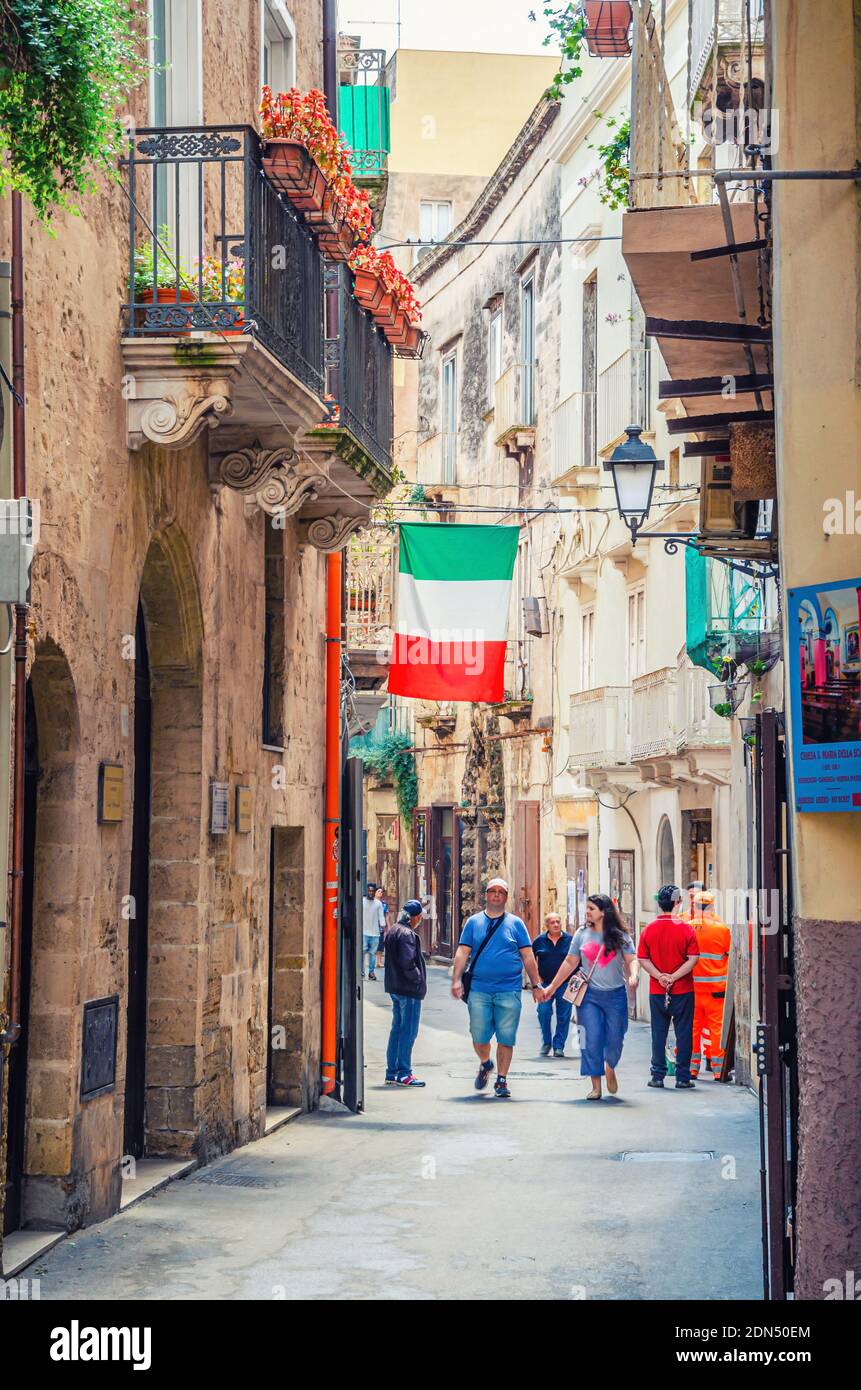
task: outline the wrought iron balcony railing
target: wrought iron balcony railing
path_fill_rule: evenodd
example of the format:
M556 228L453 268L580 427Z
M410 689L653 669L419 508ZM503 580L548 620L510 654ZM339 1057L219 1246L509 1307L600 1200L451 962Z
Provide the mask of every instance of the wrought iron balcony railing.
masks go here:
M131 136L127 164L130 201L129 300L124 306L126 335L133 337L186 334L203 331L253 335L304 385L323 397L323 260L312 236L286 198L263 175L259 136L248 126L140 129Z
M377 465L390 474L393 431L393 351L382 332L352 294L346 267L327 262L326 273L327 319L326 358L327 394L338 407L333 413L341 427L348 430Z

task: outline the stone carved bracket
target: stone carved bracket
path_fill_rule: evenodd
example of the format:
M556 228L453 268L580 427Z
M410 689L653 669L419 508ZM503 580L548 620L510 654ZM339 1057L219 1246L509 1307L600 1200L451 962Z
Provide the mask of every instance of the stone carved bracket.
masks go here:
M306 462L297 462L296 452L290 447L267 449L257 444L234 451L212 462L211 486L225 485L245 495L247 512L252 513L259 508L269 515L287 517L295 514L306 504L317 500L320 487L326 483L319 469Z
M302 539L324 553L333 553L345 547L351 535L367 523L367 513L358 515L341 513L336 511L330 515L299 523L302 530Z
M204 430L216 428L222 420L232 415L233 409L225 383L213 380L203 382L188 380L179 386L163 391L154 399L128 398L129 446L136 451L149 442L168 448L182 448L193 442Z

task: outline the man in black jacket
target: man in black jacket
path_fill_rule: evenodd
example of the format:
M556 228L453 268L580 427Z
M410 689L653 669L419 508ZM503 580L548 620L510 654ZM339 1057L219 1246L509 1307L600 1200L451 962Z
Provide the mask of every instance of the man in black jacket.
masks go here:
M422 999L426 996L427 988L426 966L417 929L423 910L420 901L413 899L406 902L396 924L387 931L385 941L385 990L392 997L393 1017L387 1052L386 1085L422 1087L426 1084L412 1074L412 1050L418 1030Z

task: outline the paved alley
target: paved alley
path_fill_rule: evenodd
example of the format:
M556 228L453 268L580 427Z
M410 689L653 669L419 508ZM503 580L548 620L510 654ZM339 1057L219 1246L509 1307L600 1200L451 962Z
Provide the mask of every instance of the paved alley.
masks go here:
M41 1299L631 1299L757 1299L762 1297L756 1100L746 1091L705 1079L694 1093L648 1091L648 1028L632 1024L620 1070L620 1096L589 1105L577 1059L541 1059L537 1021L527 996L511 1080L513 1099L507 1103L473 1091L474 1062L467 1034L466 1008L449 995L447 970L433 965L414 1063L427 1088L407 1092L384 1087L382 1062L390 1012L380 983L366 985L366 1113L314 1113L180 1181L101 1225L76 1233L27 1272L41 1281ZM700 1162L669 1157L681 1153L711 1155Z

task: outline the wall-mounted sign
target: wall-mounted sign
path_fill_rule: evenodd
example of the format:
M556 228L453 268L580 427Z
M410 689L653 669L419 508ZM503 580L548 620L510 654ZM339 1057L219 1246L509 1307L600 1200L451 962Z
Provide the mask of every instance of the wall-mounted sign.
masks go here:
M82 1039L82 1059L80 1096L83 1101L114 1089L116 1075L117 1026L119 995L85 1002L84 1009Z
M859 649L859 623L861 619L861 578L789 589L788 646L792 727L792 765L797 812L838 811L861 811L861 653Z
M235 810L235 828L238 833L250 833L252 829L253 796L251 787L239 785L236 789Z
M97 808L97 816L99 823L117 823L123 820L124 771L123 764L101 762L99 766Z
M425 864L427 848L427 812L416 812L414 823L414 858L416 864Z
M216 835L227 834L229 827L229 784L212 781L210 785L210 834Z

